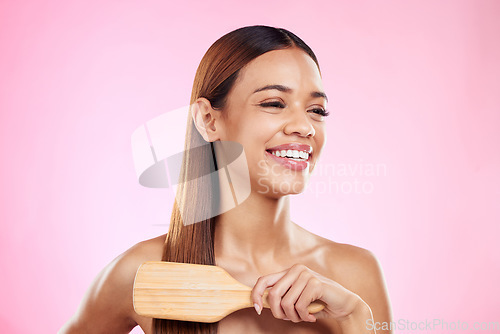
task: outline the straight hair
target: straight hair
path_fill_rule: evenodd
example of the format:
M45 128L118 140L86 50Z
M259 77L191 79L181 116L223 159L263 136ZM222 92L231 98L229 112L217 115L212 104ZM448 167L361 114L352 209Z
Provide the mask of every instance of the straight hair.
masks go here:
M214 240L216 217L208 218L193 224L183 224L180 208L185 212L192 210L211 210L215 212L214 203L219 203L211 197L214 187L218 187L219 181L216 173L212 173L214 176L196 184L186 182L200 175L207 175L211 173L211 162L214 158L213 144L208 145L196 128L190 112L188 117L183 157L176 197L171 216L169 229L163 249L162 261L210 265L215 265ZM206 98L214 109L224 111L228 95L236 80L241 69L257 57L269 51L298 47L304 51L319 65L314 53L299 37L286 29L260 25L254 25L240 28L228 33L220 38L207 50L200 63L195 75L190 102L190 106L200 97ZM155 334L217 334L218 323L207 323L159 319L154 318L152 327Z

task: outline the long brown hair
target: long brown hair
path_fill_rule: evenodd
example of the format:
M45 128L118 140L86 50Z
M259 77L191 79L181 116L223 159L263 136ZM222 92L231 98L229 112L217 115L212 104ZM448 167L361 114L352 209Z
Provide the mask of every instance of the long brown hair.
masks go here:
M217 201L211 197L213 187L218 187L219 180L216 173L211 173L214 167L214 158L213 146L206 143L194 125L191 115L189 115L182 164L180 171L176 200L174 204L162 259L164 261L211 265L215 265L214 243L215 217L205 219L193 224L183 224L180 206L184 215L191 210L217 210L213 206ZM210 101L212 108L221 110L225 108L228 94L233 86L240 70L252 60L269 51L297 47L303 50L319 65L314 52L298 37L286 29L257 25L237 29L219 38L207 51L200 63L195 76L192 90L190 106L199 98L203 97ZM217 334L218 323L204 323L158 319L153 319L153 334L180 333L185 334L198 333ZM215 175L206 181L198 182L195 190L192 183L185 182L201 175Z

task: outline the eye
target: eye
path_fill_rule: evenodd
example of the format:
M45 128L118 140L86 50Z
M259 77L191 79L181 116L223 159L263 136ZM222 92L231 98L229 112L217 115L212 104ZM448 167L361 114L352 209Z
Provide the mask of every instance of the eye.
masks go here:
M259 106L264 107L282 108L285 108L285 105L282 103L278 101L274 101L270 102L264 102L259 104Z
M331 113L325 109L321 108L317 108L309 110L309 112L312 112L322 116L327 116Z

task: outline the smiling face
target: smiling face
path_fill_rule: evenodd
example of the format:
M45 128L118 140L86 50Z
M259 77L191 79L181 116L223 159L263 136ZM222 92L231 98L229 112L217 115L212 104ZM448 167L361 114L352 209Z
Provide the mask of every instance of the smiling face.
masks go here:
M218 123L221 127L220 140L239 142L243 147L247 158L252 190L277 197L302 192L316 163L326 139L325 132L326 97L323 92L322 81L317 65L308 54L298 48L269 51L253 60L240 70L239 76L227 97L227 104Z

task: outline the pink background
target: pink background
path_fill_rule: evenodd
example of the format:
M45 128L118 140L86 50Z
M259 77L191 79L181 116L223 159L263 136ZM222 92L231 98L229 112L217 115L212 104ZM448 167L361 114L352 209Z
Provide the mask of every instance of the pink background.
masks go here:
M500 94L500 1L418 1L277 1L272 4L253 1L237 5L232 1L172 3L165 1L3 1L0 5L0 86L1 220L0 248L1 282L0 327L4 333L54 333L75 311L91 281L105 265L136 242L165 233L174 195L167 189L150 189L139 186L133 166L130 138L134 129L160 114L188 104L195 70L206 49L221 35L244 25L263 24L287 28L305 40L318 55L332 115L327 121L328 139L321 165L352 168L350 175L343 176L326 169L316 172L306 193L293 198L293 220L311 231L336 241L350 243L373 250L383 266L393 307L394 320L405 319L416 322L437 318L449 322L500 321L500 238ZM358 167L379 164L386 171L370 177ZM342 190L323 190L333 181L343 185ZM366 191L354 192L354 184L364 185Z

